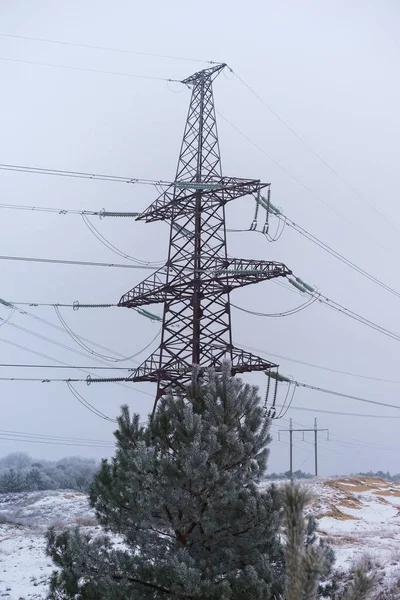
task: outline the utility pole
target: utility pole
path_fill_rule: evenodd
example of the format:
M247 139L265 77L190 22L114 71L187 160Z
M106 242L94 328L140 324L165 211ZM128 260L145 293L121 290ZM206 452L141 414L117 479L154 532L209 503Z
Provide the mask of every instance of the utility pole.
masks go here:
M278 433L285 432L289 432L290 456L290 479L293 480L293 432L299 432L303 433L303 441L304 439L304 432L314 432L314 452L315 472L315 476L318 476L318 432L327 432L327 440L329 440L329 430L325 428L318 429L317 424L317 418L314 419L314 428L297 429L293 429L292 423L292 419L290 417L289 425L289 429L280 429Z
M230 360L232 374L256 371L270 373L277 365L234 346L232 342L230 292L236 288L292 274L283 263L230 257L227 252L225 209L227 203L241 197L249 195L259 199L261 190L270 188L270 184L256 179L227 177L222 174L212 83L226 65L220 64L196 73L182 81L192 92L175 179L137 219L148 223L161 220L169 223L170 231L168 258L164 266L121 297L119 306L134 308L162 302L163 314L161 341L158 349L126 379L133 382L147 381L157 383L157 389L153 412L160 397L176 386L185 387L190 381L193 364L198 365L201 372L211 366L220 371L224 360Z

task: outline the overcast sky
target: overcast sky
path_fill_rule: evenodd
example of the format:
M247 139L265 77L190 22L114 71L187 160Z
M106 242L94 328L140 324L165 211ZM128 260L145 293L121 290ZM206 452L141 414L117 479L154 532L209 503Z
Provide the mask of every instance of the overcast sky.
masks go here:
M169 180L174 174L191 91L176 83L105 73L111 72L181 79L208 64L22 39L13 35L203 60L224 61L360 195L319 161L242 83L225 70L214 83L224 175L258 178L272 183L272 199L286 215L388 285L400 290L399 272L400 220L399 193L400 83L398 78L400 10L397 1L229 1L108 2L0 0L0 163ZM283 318L260 318L233 310L233 342L288 358L279 360L280 371L304 382L400 406L400 400L399 343L316 303L305 311ZM316 415L319 426L330 429L330 442L321 434L320 473L329 474L382 469L400 473L398 435L400 412L299 388L285 420L274 422L269 470L288 469L288 434L278 441L277 432L292 416L295 427L311 427ZM269 244L260 234L229 234L228 251L232 256L281 261L327 296L398 333L400 300L362 277L287 227L279 241ZM146 277L146 271L1 261L0 297L14 302L117 302L122 294ZM93 415L74 399L65 383L42 384L0 381L1 430L112 441L113 425ZM0 171L1 203L95 210L142 210L158 195L153 187ZM79 216L1 210L0 255L121 262L90 233ZM75 310L64 308L61 313L74 332L127 356L142 350L157 333L159 327L127 309ZM83 352L67 334L18 313L0 329L0 363L55 364L52 358L73 365L99 365L94 356L74 354L13 326L18 325ZM118 248L144 261L164 261L167 255L167 224L93 218L95 226ZM151 384L75 384L85 399L113 418L124 402L146 419L155 389ZM299 306L305 299L270 281L233 292L232 301L252 310L274 313ZM38 457L58 458L72 453L99 458L110 453L110 449L23 443L0 438L0 454L23 449ZM227 206L228 227L249 227L255 206L248 197ZM294 469L313 470L312 434L295 434ZM0 376L86 377L77 370L1 368ZM290 358L342 371L399 382L391 383L339 374L291 362ZM388 416L393 418L348 417L302 411L298 407ZM59 324L53 308L27 308L36 315ZM265 377L253 375L245 378L265 391ZM104 72L99 73L44 65L65 65ZM156 346L156 342L134 360L141 362ZM259 146L251 145L234 126ZM1 306L0 316L5 319L9 312Z

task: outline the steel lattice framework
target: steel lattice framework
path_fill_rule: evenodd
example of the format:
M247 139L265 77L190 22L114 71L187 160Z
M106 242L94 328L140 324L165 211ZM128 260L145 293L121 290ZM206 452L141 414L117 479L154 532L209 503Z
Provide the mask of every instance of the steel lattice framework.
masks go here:
M155 405L160 397L173 385L185 385L190 379L193 364L204 368L214 366L218 371L224 359L230 359L233 374L254 371L268 371L277 365L232 346L230 292L235 288L290 274L289 269L281 263L231 258L227 253L225 221L225 205L230 201L246 195L259 196L260 190L271 185L258 180L223 177L222 172L212 85L213 80L225 66L221 64L194 74L182 82L193 89L174 184L165 190L137 219L148 222L163 220L170 222L170 238L167 264L121 297L119 305L134 308L155 303L163 303L162 337L159 348L131 374L129 381L149 381L158 383Z

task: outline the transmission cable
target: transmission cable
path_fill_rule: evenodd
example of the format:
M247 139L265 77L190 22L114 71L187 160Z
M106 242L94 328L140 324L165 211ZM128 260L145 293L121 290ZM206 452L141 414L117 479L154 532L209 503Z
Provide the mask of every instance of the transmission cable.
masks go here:
M32 442L36 439L58 440L62 440L72 442L76 442L95 443L95 444L102 443L112 446L116 445L110 440L95 439L89 438L71 437L47 434L29 433L18 431L0 430L0 435L21 436L28 438L32 438Z
M138 184L156 186L170 186L174 185L174 182L161 180L130 177L118 176L103 174L86 172L63 170L59 169L35 167L31 166L0 163L0 171L10 171L57 176L65 177L117 182L132 184Z
M113 47L95 45L69 42L71 41L65 41L27 36L5 33L0 33L0 36L14 39L18 39L30 41L74 47L99 50L120 53L158 58L183 61L205 63L217 65L222 63L215 61L198 59L173 55L168 55L156 53L117 48Z
M60 369L67 369L84 370L88 369L95 370L117 370L126 371L130 372L135 371L135 368L129 367L102 366L97 366L89 365L91 366L72 365L64 364L60 365L48 364L32 364L10 363L0 363L0 368L6 367L11 368L32 368L39 369L37 368L53 369L51 368ZM2 341L3 341L1 337L0 339Z
M55 311L59 320L63 327L65 331L75 342L87 352L94 356L101 358L109 362L114 362L114 363L127 361L131 360L135 358L145 350L157 339L161 332L161 327L157 333L151 341L143 348L139 351L127 357L120 358L116 358L96 352L83 342L80 336L76 335L73 331L68 325L65 320L62 316L58 306L54 306Z
M249 310L239 306L231 302L231 306L243 312L257 316L268 317L284 317L292 315L302 311L311 305L316 301L317 301L317 297L311 296L307 301L295 308L277 313L266 313Z
M90 232L106 247L114 253L119 256L138 264L144 265L148 267L157 268L165 265L165 261L144 261L136 258L122 251L113 244L104 236L100 232L89 219L86 214L81 213L82 220Z
M311 293L307 289L303 289L302 292L309 294L319 302L328 307L380 333L397 341L400 341L400 334L397 333L382 326L377 324L335 301L315 291ZM248 309L247 312L256 316L270 316Z
M61 365L61 368L71 368L71 365L53 357L14 342L0 337L0 341L7 344L22 350L53 361L58 364L52 366L57 368L57 365ZM114 382L118 385L128 388L144 395L153 397L153 394L150 393L138 388L133 387L125 383L119 382ZM86 367L77 366L72 368L83 372L87 374L87 375L91 375L90 371L86 370ZM105 369L119 369L119 367L112 367L106 366ZM90 369L97 368L91 366Z
M80 215L84 214L90 216L101 216L102 211L95 211L74 209L70 209L50 207L46 207L30 205L1 204L0 205L0 209L17 210L33 212L44 212L55 213L61 215L73 214L74 215Z
M0 60L7 62L9 62L39 66L63 69L68 70L101 74L111 75L123 77L169 82L181 83L181 80L172 78L168 78L156 76L136 74L124 72L97 69L86 67L72 66L74 65L57 64L40 61L22 59L0 56Z
M154 270L154 266L149 266L138 264L109 263L103 262L85 261L58 259L54 259L31 257L9 256L0 256L0 260L25 262L36 263L59 264L77 266L105 267L114 268L139 269L150 270Z
M274 115L284 127L312 153L332 174L343 182L347 186L349 190L365 203L389 225L398 233L400 233L400 229L383 213L356 189L337 171L308 143L274 110L270 107L264 99L238 75L238 74L231 69L230 70L236 77L250 92L256 98L267 108L270 113Z
M105 420L110 422L117 423L117 419L113 419L109 417L103 413L86 400L81 394L79 394L70 381L66 381L67 385L70 391L77 400L86 408L91 412L97 416Z
M360 267L340 253L296 223L284 215L282 214L274 214L278 219L285 222L290 227L327 252L363 276L387 291L400 298L400 292L389 286L382 281L366 271L366 270Z
M291 405L290 410L296 410L300 411L325 414L342 416L349 417L381 419L400 419L400 416L387 415L377 415L358 413L353 413L338 411L327 410L321 409L311 408L299 406L295 406ZM277 404L277 408L283 406Z
M358 401L366 403L395 409L400 410L400 405L396 405L373 400L367 399L361 397L332 390L296 381L293 383L298 387L300 387L327 394L333 395L339 397Z
M56 324L30 312L16 307L16 310L21 314L29 317L35 320L59 331L66 333L64 327ZM120 353L96 342L88 338L81 336L76 336L82 341L87 342L92 345L100 349L110 353L124 360L126 357ZM70 350L76 353L83 355L78 349L70 348ZM8 304L15 308L15 304L8 303ZM104 365L104 361L96 360L96 362L102 362ZM84 355L87 359L87 354ZM30 330L27 331L30 332Z
M296 359L278 354L267 352L263 350L242 344L239 346L246 350L252 351L266 355L267 357L271 357L284 360L313 368L344 375L358 378L363 379L376 381L394 384L400 384L400 380L394 380L368 375L359 374L332 368Z
M81 442L55 441L57 440L44 440L28 438L21 436L18 437L16 436L5 435L0 433L0 440L8 441L12 441L20 443L32 443L50 445L56 445L72 447L100 448L112 448L115 447L111 445L99 444L89 444Z
M269 155L260 145L255 142L228 119L218 111L215 112L245 139L292 179L315 198L349 225L354 228L360 233L368 238L381 248L397 259L394 253L368 233L361 228L355 223L351 221L335 208L327 202L311 188L300 180L285 167Z
M88 352L92 355L92 359L103 364L106 359L108 362L120 362L133 359L147 349L155 340L160 335L160 329L156 336L142 349L130 357L123 357L119 359L112 359L114 358L105 359L100 353L97 353L87 348L82 344L81 346L87 350L84 352L42 335L20 325L12 323L8 323L8 325L54 345L63 349L73 352L82 356L88 359ZM62 326L60 330L66 332ZM79 335L75 338L79 339Z

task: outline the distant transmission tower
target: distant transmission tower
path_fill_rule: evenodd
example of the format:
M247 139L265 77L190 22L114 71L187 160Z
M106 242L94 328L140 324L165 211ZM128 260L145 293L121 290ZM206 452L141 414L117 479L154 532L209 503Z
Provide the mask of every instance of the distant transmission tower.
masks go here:
M129 379L134 382L145 381L158 383L154 408L159 399L172 386L183 386L190 381L192 366L220 368L224 359L230 359L233 374L254 371L268 371L277 365L234 347L232 343L230 293L235 288L290 274L288 268L281 263L231 258L227 253L225 218L225 205L232 200L248 195L258 198L262 189L271 185L252 179L242 179L222 176L220 154L213 95L212 82L225 66L221 64L196 73L182 82L193 89L174 183L161 194L137 219L148 222L163 220L170 223L170 238L167 264L121 297L119 305L132 308L163 302L162 336L159 348L133 372Z

